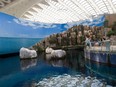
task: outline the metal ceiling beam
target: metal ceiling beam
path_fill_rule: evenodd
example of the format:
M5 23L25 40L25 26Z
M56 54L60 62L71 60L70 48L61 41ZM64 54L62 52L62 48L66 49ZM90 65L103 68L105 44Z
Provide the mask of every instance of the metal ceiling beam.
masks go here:
M116 9L111 0L102 0L97 2L102 2L99 4L95 4L97 3L93 0L84 0L83 2L78 0L44 0L44 2L35 4L36 5L32 6L28 13L24 13L24 14L29 15L30 15L30 16L29 16L31 20L39 21L40 19L40 22L46 22L53 23L51 22L56 23L61 23L59 22L63 23L71 21L73 21L78 20L76 21L87 19L88 17L88 19L95 14L95 15L104 14L106 12L111 13L113 11L114 14L116 11ZM101 7L100 5L104 5L103 6L104 9L99 8ZM33 15L32 17L30 14L34 14ZM84 5L85 3L85 7ZM89 9L86 9L87 8Z
M58 15L57 17L55 16L59 14L55 14L57 13L52 10L47 10L47 9L46 7L46 12L44 13L44 11L42 12L44 16L44 14L46 14L48 14L46 15L50 17L47 17L51 19L52 18L53 19L54 17L54 20L58 20ZM53 16L52 17L52 15L53 15ZM60 17L60 16L59 15L59 17Z
M93 0L86 0L89 1L94 8L94 9L100 13L102 12L103 13L95 3L95 1Z
M78 12L70 8L70 6L67 6L65 2L64 4L63 1L59 0L58 1L58 2L68 9L75 14L75 17L76 15L78 19L76 20L80 19L78 20L83 20L83 19Z
M33 19L36 23L37 21L42 22L44 20L51 22L51 20L45 15L43 18L42 14L38 15L39 14L35 14L31 17L32 21ZM40 21L40 19L44 19L42 20Z
M107 1L111 7L114 13L116 13L116 9L111 1L112 0L107 0Z
M54 5L54 4L52 4L52 3L48 2L50 4L51 7L57 10L57 6ZM69 17L69 14L68 17L69 19L73 21L73 19L71 17ZM58 14L56 13L56 15L58 15L60 17L60 14L59 13ZM67 15L66 13L65 15ZM56 11L57 12L57 11Z
M89 4L96 14L97 16L98 14L96 10L93 6L92 4L91 6L91 2L88 0L85 1Z
M62 10L67 10L65 11L69 13L68 14L66 13L65 15L69 15L71 19L72 17L74 21L74 19L80 20L76 18L78 17L75 17L75 15L72 15L70 10L64 7L65 6L59 3L56 4L59 4L63 7L65 8L61 8L61 9L60 8L52 3L52 5L54 5L54 8L58 10L59 10L63 11Z
M109 14L110 12L107 6L104 1L105 0L102 0L104 4L105 5L108 12Z
M84 12L87 17L89 17L90 13L89 13L83 8L84 7L80 5L78 1L74 0L72 0L70 1L74 4Z

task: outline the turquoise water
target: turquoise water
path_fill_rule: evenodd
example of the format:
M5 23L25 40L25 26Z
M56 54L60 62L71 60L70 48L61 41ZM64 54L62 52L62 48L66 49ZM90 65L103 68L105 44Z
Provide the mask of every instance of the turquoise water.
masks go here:
M43 39L39 38L19 38L5 37L0 37L0 54L5 54L12 53L16 52L14 53L19 52L20 48L23 47L29 47L33 45Z
M70 50L71 51L67 51L67 53L66 58L57 60L55 59L52 60L46 59L46 55L43 53L37 56L39 57L34 59L20 60L19 56L15 56L7 58L0 58L0 87L32 87L33 82L34 83L37 83L43 79L44 78L49 78L53 76L57 76L65 74L74 75L79 75L95 77L101 80L102 82L102 80L113 86L116 86L116 74L115 76L116 71L116 67L110 67L106 65L95 63L94 63L90 61L85 61L84 56L83 58L84 54L82 51L78 51Z

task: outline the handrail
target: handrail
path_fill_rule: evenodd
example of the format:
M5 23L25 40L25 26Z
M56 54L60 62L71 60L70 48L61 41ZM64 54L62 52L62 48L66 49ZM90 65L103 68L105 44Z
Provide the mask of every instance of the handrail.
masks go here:
M105 41L92 42L89 43L92 44L88 46L90 47L86 46L86 48L87 50L100 51L115 52L114 51L116 52L116 41L104 40Z

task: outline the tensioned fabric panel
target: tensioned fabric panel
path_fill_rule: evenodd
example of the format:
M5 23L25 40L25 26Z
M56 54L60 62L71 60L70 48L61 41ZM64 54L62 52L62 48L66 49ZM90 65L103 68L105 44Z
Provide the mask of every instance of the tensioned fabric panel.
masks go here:
M90 19L96 16L103 14L109 14L116 13L116 0L46 0L46 2L47 4L38 3L34 4L31 8L26 11L21 17L22 18L36 22L53 23L63 23L74 22L83 20L88 19Z

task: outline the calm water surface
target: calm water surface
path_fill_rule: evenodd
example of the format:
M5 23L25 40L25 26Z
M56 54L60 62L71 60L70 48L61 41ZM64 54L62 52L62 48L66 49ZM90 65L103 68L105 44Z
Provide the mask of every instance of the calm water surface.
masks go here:
M0 58L0 87L32 87L33 82L34 83L37 83L44 78L48 78L54 76L62 75L64 74L68 74L72 75L79 74L86 76L88 76L97 77L97 78L105 81L109 84L113 86L115 86L116 84L116 67L113 67L93 62L89 61L85 61L84 56L84 55L83 51L79 51L71 50L69 51L67 51L67 53L66 58L57 60L55 59L52 60L48 58L45 57L47 56L43 53L39 55L37 59L20 60L19 56L15 56L7 58Z
M7 37L0 37L0 55L3 54L14 53L19 52L20 48L23 47L28 47L33 46L33 45L43 39L41 38L21 38Z

